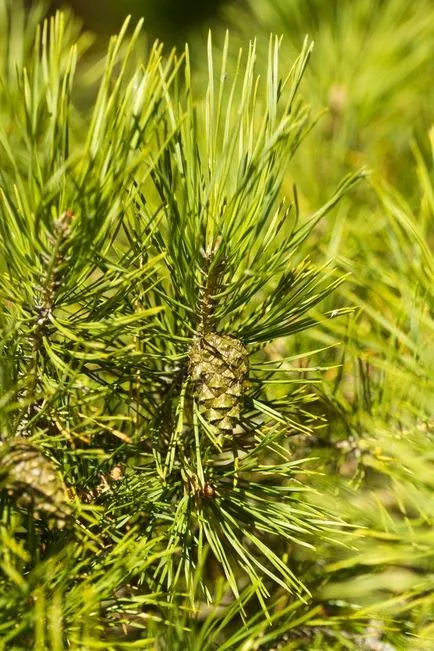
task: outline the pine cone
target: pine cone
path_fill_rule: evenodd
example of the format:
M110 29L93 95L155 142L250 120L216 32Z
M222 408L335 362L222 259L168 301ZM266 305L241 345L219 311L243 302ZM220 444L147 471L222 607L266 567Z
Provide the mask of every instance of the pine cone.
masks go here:
M219 433L231 433L239 420L242 397L245 389L248 370L248 353L243 343L236 338L211 332L200 336L195 339L190 350L189 372L191 377L197 384L197 391L200 410L206 421Z
M50 520L60 529L64 526L71 513L71 509L67 503L66 490L52 462L35 446L22 439L15 439L0 449L1 467L6 476L2 483L8 494L14 498L17 506L21 508L32 508L34 517L38 519L44 518Z

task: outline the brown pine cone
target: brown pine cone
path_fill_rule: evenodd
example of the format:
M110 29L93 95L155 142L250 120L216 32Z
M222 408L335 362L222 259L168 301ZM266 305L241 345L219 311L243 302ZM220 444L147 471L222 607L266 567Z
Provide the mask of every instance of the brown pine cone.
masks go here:
M45 518L59 528L63 527L71 514L71 510L67 502L67 497L64 485L53 463L43 454L39 448L29 443L24 439L14 439L0 447L0 460L2 472L5 476L2 485L9 495L14 498L16 505L20 508L31 508L36 519Z

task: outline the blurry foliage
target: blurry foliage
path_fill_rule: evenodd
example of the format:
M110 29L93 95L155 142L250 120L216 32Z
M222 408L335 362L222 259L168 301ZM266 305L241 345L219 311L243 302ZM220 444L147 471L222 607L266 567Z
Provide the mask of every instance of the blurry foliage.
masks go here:
M259 31L283 34L283 47L288 56L294 56L307 33L315 44L315 53L302 85L304 94L315 115L326 110L312 134L310 145L317 155L301 158L299 166L303 184L309 184L309 195L313 200L312 189L323 193L335 175L361 164L368 164L392 179L406 182L411 172L403 163L409 158L410 138L416 133L424 140L431 118L428 100L431 90L426 84L433 70L431 45L434 34L434 15L430 0L423 0L413 5L397 0L273 0L255 0L239 8L237 4L227 6L227 16L230 26L244 38L250 38Z
M82 0L51 0L48 5L52 11L63 9L67 6L73 9L82 19L86 27L100 34L109 34L119 30L126 16L130 14L135 22L145 16L146 29L150 37L162 39L172 44L177 42L182 44L190 32L210 22L215 23L218 18L218 10L224 0L184 0L180 2L173 0L124 0L120 2L116 0L93 0L89 2ZM39 4L31 0L27 0L28 4Z

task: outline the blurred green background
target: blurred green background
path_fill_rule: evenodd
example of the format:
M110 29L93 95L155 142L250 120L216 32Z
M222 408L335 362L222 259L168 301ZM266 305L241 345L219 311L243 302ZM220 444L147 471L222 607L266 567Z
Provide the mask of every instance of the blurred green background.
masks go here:
M110 33L119 29L126 16L131 14L135 20L145 16L147 29L151 36L162 39L167 42L174 43L185 39L191 29L197 28L204 24L210 25L215 21L219 7L223 4L223 0L150 0L70 0L66 3L59 0L53 0L49 6L55 10L69 5L83 20L86 27L100 34ZM28 0L29 4L36 4L30 0Z

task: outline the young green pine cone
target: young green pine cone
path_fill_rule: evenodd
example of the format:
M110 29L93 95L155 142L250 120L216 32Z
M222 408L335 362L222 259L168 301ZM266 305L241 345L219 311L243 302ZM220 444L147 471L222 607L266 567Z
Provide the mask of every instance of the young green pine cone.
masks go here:
M227 335L210 332L197 337L194 341L190 350L189 370L191 378L196 382L198 399L200 410L205 420L220 434L231 433L239 420L242 398L245 389L248 372L248 351L240 340Z
M70 515L71 511L67 501L65 488L55 467L49 459L35 446L22 439L15 439L0 447L0 458L2 473L5 473L5 478L2 484L9 495L13 496L18 507L23 508L32 508L35 519L45 518L52 522L59 528L63 527Z

